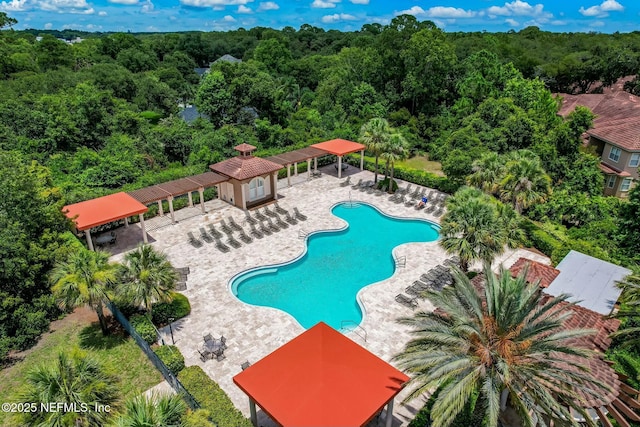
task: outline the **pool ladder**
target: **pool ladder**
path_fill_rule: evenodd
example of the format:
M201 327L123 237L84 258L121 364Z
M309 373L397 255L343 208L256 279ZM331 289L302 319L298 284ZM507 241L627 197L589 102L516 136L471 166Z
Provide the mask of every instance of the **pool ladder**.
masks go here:
M395 267L398 268L402 268L406 267L406 256L402 256L400 257L394 257Z
M352 332L357 335L361 338L367 343L367 334L366 330L359 325L359 323L351 320L342 320L341 325L340 332Z
M298 233L298 238L301 239L305 239L310 233L307 231L303 229L300 229Z

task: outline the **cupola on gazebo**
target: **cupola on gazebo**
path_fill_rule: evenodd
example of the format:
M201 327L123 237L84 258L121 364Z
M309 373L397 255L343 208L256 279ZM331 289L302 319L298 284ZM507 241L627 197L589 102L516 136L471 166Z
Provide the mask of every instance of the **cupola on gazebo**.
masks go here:
M233 377L233 382L249 396L252 423L257 426L256 404L277 424L286 427L325 427L364 426L383 410L386 404L386 427L392 426L393 400L410 378L406 375L326 324L321 322Z

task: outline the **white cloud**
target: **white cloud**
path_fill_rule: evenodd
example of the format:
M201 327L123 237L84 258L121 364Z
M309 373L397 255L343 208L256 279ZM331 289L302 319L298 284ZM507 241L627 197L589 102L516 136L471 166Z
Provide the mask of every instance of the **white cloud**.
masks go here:
M595 21L591 23L590 22L589 26L595 28L602 27L606 24L602 21Z
M321 18L322 23L333 23L337 22L342 21L356 20L357 18L355 16L348 14L341 13L339 14L335 13L337 14L330 15L326 15Z
M230 6L245 5L249 3L253 2L253 0L180 0L180 3L187 6L195 7L199 7L203 8L212 7L216 10L222 10L226 6Z
M52 23L47 23L43 26L45 27L43 28L48 30L52 28L53 27Z
M509 25L513 27L517 27L521 24L519 22L511 18L507 18L506 20L505 18L505 22Z
M263 2L259 3L259 6L257 10L259 12L273 10L277 10L280 8L278 4L272 1L266 1L268 2Z
M226 22L235 22L236 20L233 16L229 15L227 15L223 17L223 21Z
M338 3L342 0L314 0L311 5L312 8L334 8L336 7L336 3Z
M97 15L102 16L106 16L108 15L106 11L101 11L97 13L99 14Z
M237 11L239 13L245 13L243 14L253 13L252 9L249 8L243 5L239 5Z
M154 11L155 7L151 0L146 0L144 4L142 5L141 10L142 13L150 13Z
M0 10L8 12L15 12L28 10L32 8L32 6L28 0L13 0L9 1L4 1L0 2Z
M38 0L34 6L36 8L47 11L75 14L92 14L96 11L84 0Z
M604 17L608 16L608 12L615 11L623 11L624 7L620 3L615 0L605 0L599 5L592 6L588 8L580 7L579 12L584 16L590 17L595 16L600 17Z
M134 5L138 3L140 1L138 0L108 0L109 3L112 3L124 5Z
M453 19L458 18L470 18L476 16L477 12L460 8L438 6L432 7L426 10L419 6L414 6L409 9L396 12L396 15L407 14L413 15L418 17L441 18Z
M369 0L350 0L351 3L356 4L360 4L365 5L369 4Z
M527 16L545 19L549 19L553 16L552 14L544 11L544 4L537 4L533 6L526 2L520 0L516 0L509 3L505 3L504 6L492 6L487 9L487 13L491 18L495 18L497 16Z

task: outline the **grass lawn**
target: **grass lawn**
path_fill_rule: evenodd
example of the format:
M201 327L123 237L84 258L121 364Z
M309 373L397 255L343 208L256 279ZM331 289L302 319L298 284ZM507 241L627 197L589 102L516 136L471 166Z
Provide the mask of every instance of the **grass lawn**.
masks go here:
M80 349L96 359L104 368L106 372L114 377L121 399L138 394L154 386L163 380L161 375L131 338L126 337L119 331L103 338L100 328L94 321L95 315L91 316L86 310L82 309L52 324L53 332L44 335L36 346L23 354L17 356L23 359L0 372L0 396L3 396L3 402L18 402L17 395L23 385L25 375L32 367L52 361L59 350ZM10 425L6 417L7 413L0 412L0 425Z

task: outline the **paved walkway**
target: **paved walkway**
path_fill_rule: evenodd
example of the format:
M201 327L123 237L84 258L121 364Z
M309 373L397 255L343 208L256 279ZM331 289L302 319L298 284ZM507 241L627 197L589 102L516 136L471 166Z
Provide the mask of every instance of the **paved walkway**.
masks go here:
M304 331L292 316L275 309L248 305L238 300L229 290L229 281L236 274L249 268L288 261L304 252L304 240L299 238L299 233L343 227L344 221L330 214L331 206L340 201L364 201L374 204L385 213L397 216L427 218L437 223L437 218L401 204L395 204L388 200L388 196L377 196L339 185L340 181L336 176L332 165L322 168L323 176L307 181L305 173L292 178L292 187L286 187L286 179L279 181L280 206L288 210L296 206L304 214L308 216L308 220L229 252L221 254L212 243L196 249L187 243L186 233L192 230L197 237L199 228L232 216L239 225L244 223L244 212L223 202L216 200L205 203L207 214L192 215L198 207L177 211L178 223L169 226L164 218L155 218L147 221L153 247L166 253L175 267L189 266L191 271L184 294L189 298L192 308L191 315L173 323L175 343L183 354L187 365L199 365L222 387L234 403L245 415L249 416L248 398L232 381L232 377L241 371L240 365L246 361L254 363ZM411 336L408 327L398 324L396 318L413 315L412 310L396 302L394 298L422 274L445 260L447 256L436 242L404 244L394 249L395 257L406 256L406 267L397 269L392 277L365 288L358 293L366 311L361 327L366 331L366 342L363 333L350 332L347 336L384 360L393 364L393 356L399 353ZM223 335L227 338L226 360L201 362L197 350L207 332L216 337ZM394 411L394 426L407 425L424 402L421 398L406 404L399 403L407 393L403 391L397 399ZM140 235L138 225L132 225L128 231L118 238L118 246L114 247L114 260L120 259L125 249L135 244ZM345 175L352 176L351 181L373 179L373 174L350 166ZM511 251L501 257L509 266L520 255ZM259 425L267 427L275 424L259 410ZM419 309L432 310L432 304L422 300ZM172 343L169 331L167 327L162 332L167 343ZM372 423L383 425L383 418Z

